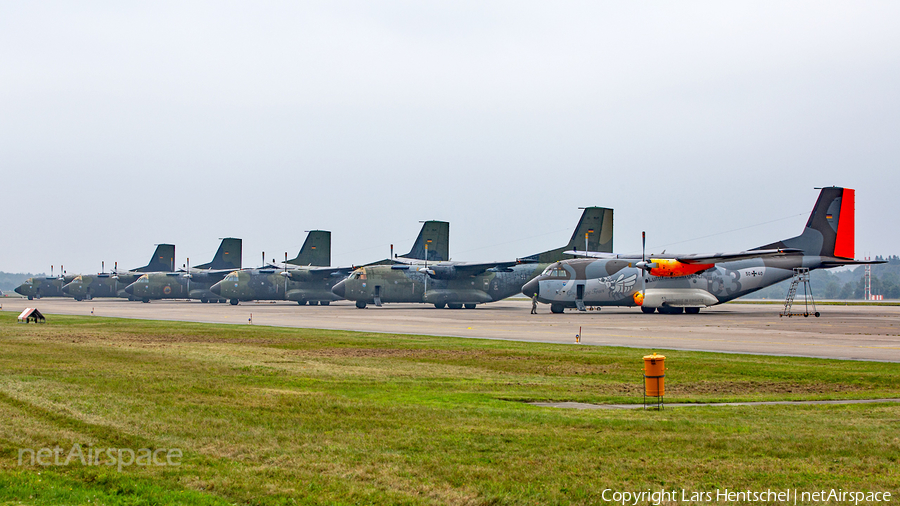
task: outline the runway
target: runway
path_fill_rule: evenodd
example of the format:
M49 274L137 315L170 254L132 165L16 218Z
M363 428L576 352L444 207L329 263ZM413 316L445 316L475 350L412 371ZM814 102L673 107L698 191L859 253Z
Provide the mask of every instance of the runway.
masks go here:
M1 299L3 311L19 312L26 307L36 307L45 314L91 315L128 318L237 324L248 325L251 314L254 325L363 331L574 344L580 327L583 345L635 347L649 352L669 349L900 362L900 306L819 306L821 317L779 318L780 305L728 304L705 309L698 315L645 315L635 308L608 308L598 311L551 314L547 305L539 305L539 315L530 315L530 301L510 300L480 306L471 310L436 309L431 305L394 304L360 310L351 302L338 302L328 306L302 306L287 302L246 302L236 306L228 304L203 304L198 301L154 301L148 304L120 299L98 299L80 302L69 299L46 298L41 300Z

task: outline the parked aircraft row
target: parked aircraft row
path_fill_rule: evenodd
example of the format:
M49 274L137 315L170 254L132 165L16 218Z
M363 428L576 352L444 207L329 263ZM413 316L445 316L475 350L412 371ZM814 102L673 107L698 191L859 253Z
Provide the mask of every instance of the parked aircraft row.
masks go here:
M88 276L30 279L15 291L31 297L68 295L80 300L104 296L124 296L143 301L170 298L210 301L288 300L313 305L344 299L355 301L358 308L397 302L433 304L436 308L470 308L518 294L534 297L557 314L569 307L584 311L588 306L638 306L646 313L698 313L701 308L723 303L791 277L796 267L815 269L874 262L855 261L855 191L834 186L822 189L802 235L745 251L708 254L624 255L612 253L613 209L586 207L567 246L507 261L474 263L449 261L449 223L438 221L426 221L410 253L361 266L330 267L330 231L311 231L296 258L255 268L241 269L241 239L225 238L211 263L174 270L174 245L160 245L147 267Z
M345 298L339 286L357 267L330 267L331 232L317 230L309 233L297 257L282 263L270 263L258 268L241 269L241 239L225 238L212 262L176 271L174 267L174 245L161 245L148 266L127 271L57 278L32 278L15 290L30 297L72 296L79 300L118 296L148 302L154 299L198 299L204 302L229 301L233 304L251 300L292 300L300 304L323 305ZM438 307L472 307L476 304L498 300L519 292L523 283L543 270L550 262L575 257L564 251L584 249L612 252L613 210L591 206L585 209L569 242L564 246L528 257L502 262L470 263L449 261L449 223L441 221L426 221L410 252L364 265L373 276L386 276L384 283L375 282L371 288L374 292L372 303L406 301L431 303ZM365 293L364 289L354 286L353 294ZM366 301L357 301L358 307L366 307Z

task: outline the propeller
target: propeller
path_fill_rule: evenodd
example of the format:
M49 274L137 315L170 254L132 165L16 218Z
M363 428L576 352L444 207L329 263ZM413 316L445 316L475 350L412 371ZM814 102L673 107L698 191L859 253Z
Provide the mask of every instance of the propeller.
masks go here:
M284 279L284 293L283 295L286 300L287 298L288 279L290 275L287 271L287 260L288 254L286 251L284 255L285 257L285 261L283 265L283 270L280 274Z
M648 271L654 268L658 267L658 263L652 262L648 262L646 256L646 233L645 230L642 234L642 254L641 261L634 264L634 266L643 270Z
M184 275L183 273L183 277L186 278L186 290L189 295L190 293L190 281L192 277L192 275L190 271L190 263L189 258L190 257L186 258L186 271Z

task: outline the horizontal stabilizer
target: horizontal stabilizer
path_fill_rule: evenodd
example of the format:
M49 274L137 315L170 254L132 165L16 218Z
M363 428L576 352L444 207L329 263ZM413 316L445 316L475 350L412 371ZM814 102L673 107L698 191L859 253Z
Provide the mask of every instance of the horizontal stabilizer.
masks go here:
M798 255L802 255L803 251L796 248L778 248L780 249L759 250L755 250L727 253L703 254L694 254L674 257L679 262L687 264L707 264L758 258L767 258L779 256Z
M826 268L845 266L856 265L871 265L884 264L888 262L885 260L852 260L844 259L835 258L823 261L822 266Z

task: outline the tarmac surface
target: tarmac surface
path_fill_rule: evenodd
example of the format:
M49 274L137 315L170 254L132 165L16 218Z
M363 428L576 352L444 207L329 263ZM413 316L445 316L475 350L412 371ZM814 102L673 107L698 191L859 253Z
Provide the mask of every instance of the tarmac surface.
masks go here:
M432 305L412 304L391 304L359 310L352 302L340 301L327 306L301 306L291 302L244 302L236 306L228 304L204 304L197 301L170 300L145 303L116 299L97 299L79 302L72 299L48 298L32 301L10 298L0 300L1 310L20 312L27 307L37 307L43 314L90 315L128 318L237 324L248 324L251 313L253 325L344 330L574 344L576 334L581 332L581 345L622 346L638 348L646 351L685 350L900 362L900 306L818 306L821 317L779 317L782 306L773 304L726 304L703 309L698 315L646 315L636 308L605 308L601 311L550 313L548 305L539 305L539 315L530 315L530 300L508 300L479 306L475 309L435 309Z

